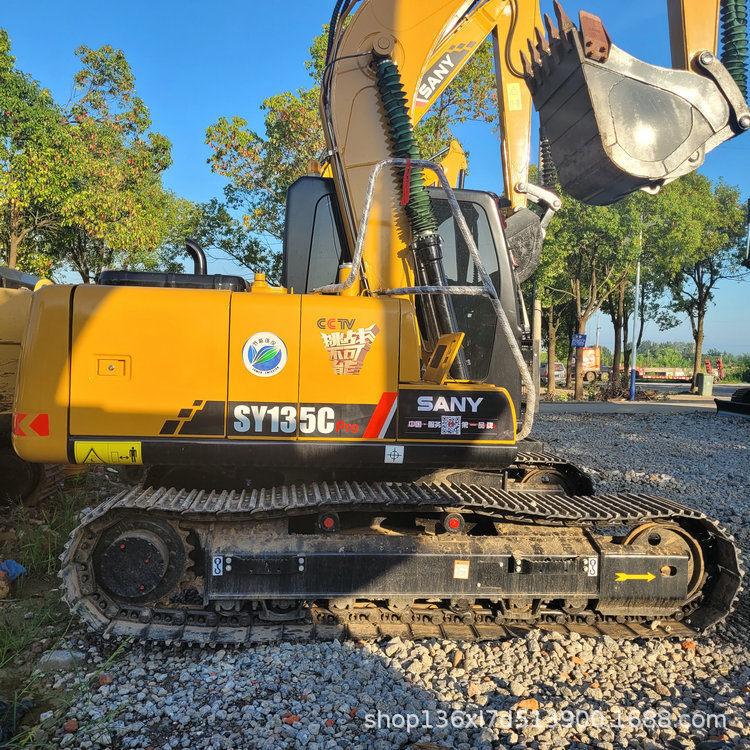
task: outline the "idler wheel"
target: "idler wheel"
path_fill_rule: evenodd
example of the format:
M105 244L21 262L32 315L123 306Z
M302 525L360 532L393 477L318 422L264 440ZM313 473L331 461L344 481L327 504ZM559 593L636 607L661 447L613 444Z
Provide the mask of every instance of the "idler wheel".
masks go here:
M108 593L116 599L134 603L159 600L176 589L183 575L186 558L183 540L172 526L164 522L127 520L119 522L104 532L97 543L94 554L94 566L97 583Z
M688 600L692 599L699 591L704 579L705 567L702 551L699 542L684 529L676 524L660 522L649 522L641 525L631 531L624 540L623 544L648 548L661 547L670 547L686 554L688 558ZM670 571L662 570L662 575L668 575Z

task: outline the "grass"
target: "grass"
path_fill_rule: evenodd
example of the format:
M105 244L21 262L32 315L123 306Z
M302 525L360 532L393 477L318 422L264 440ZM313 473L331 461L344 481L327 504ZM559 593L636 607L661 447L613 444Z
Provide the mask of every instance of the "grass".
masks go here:
M59 559L71 532L78 524L78 515L88 496L85 478L76 478L72 487L60 490L40 507L27 509L20 503L12 507L6 524L12 535L4 546L3 555L6 559L14 559L26 568L27 573L12 584L11 599L0 604L0 669L25 651L37 638L49 636L49 627L64 628L69 620L67 609L60 600L57 575Z
M0 612L0 670L20 656L37 640L57 635L61 629L65 630L70 617L66 607L59 599L59 593L55 591L50 595L26 599L17 603L11 602L4 604Z
M71 532L78 524L78 513L85 504L86 494L84 488L74 488L69 491L61 491L39 508L27 509L21 503L12 508L10 517L15 531L15 538L9 542L5 557L15 559L27 569L30 577L49 576L56 574L59 564L59 556L62 552Z
M53 733L67 717L71 705L85 701L98 687L98 677L114 663L128 643L124 642L94 674L88 674L86 664L76 665L74 687L52 690L49 676L33 670L42 651L68 649L67 635L76 622L61 599L58 584L59 559L72 530L79 524L79 512L83 507L98 503L98 492L109 481L103 474L93 472L68 478L65 488L37 508L26 508L20 503L4 509L2 557L20 562L29 573L12 583L10 598L0 602L0 699L16 702L31 698L36 705L22 721L23 727L5 748L50 748L59 746ZM81 722L76 736L94 739L97 735L106 732L119 711L119 706L95 721ZM38 720L39 713L46 710L53 710L53 715L43 726Z
M71 614L60 598L57 574L61 554L72 530L78 525L78 513L88 502L88 480L84 477L74 477L71 485L35 508L27 508L19 503L4 509L2 558L16 560L29 571L11 584L10 598L0 601L0 699L20 701L29 695L37 679L31 672L42 649L61 643L72 622ZM37 694L34 701L37 705L51 699ZM41 640L43 645L33 646Z

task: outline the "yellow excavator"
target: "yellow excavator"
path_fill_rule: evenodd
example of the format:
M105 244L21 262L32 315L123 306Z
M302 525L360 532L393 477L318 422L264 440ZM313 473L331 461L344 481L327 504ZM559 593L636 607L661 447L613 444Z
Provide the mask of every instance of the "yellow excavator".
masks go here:
M52 464L31 463L23 460L14 452L11 442L13 415L13 404L21 342L28 320L33 289L47 282L36 277L8 268L0 267L0 501L20 502L28 506L33 506L52 495L62 480L62 467Z
M592 203L606 203L636 189L653 190L701 164L705 152L748 127L750 116L739 86L715 56L719 2L670 3L683 70L666 70L635 61L613 45L598 18L582 13L580 30L556 4L556 20L541 19L536 0L436 0L427 6L405 0L337 0L330 25L320 104L331 176L304 175L288 190L282 286L206 273L201 262L193 275L106 271L97 286L49 286L35 292L23 345L15 406L14 447L26 461L146 465L154 484L134 487L96 506L74 532L61 561L63 593L72 610L99 633L155 640L234 643L329 637L493 638L530 626L623 638L700 632L726 617L740 588L742 570L731 536L703 514L662 498L635 493L594 496L586 475L530 438L536 393L527 365L529 333L519 285L534 270L546 225L560 204L556 195L527 181L532 99L540 116L564 188ZM503 148L504 200L490 192L451 189L438 165L419 159L411 130L488 35L493 37ZM435 172L440 186L424 187L424 170ZM45 435L28 428L32 422L49 424Z

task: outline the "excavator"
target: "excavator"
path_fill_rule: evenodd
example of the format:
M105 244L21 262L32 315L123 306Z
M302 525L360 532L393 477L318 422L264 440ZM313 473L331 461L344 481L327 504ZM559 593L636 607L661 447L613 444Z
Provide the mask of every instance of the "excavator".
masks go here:
M51 285L35 291L22 349L14 412L14 449L27 461L146 466L150 480L108 499L86 513L62 555L62 590L70 609L104 636L191 643L246 643L319 638L496 638L531 628L628 638L701 633L727 616L741 587L742 569L733 539L716 521L670 500L638 493L594 495L589 477L530 437L537 398L528 367L529 329L519 284L534 271L546 226L561 203L554 193L528 181L531 107L535 105L564 189L590 203L609 203L636 189L652 191L701 164L706 152L750 126L750 113L736 81L716 56L719 1L669 3L678 70L667 70L636 61L614 45L599 18L581 12L579 29L556 3L556 20L541 18L537 0L436 0L428 5L399 0L337 0L330 25L319 107L327 145L326 177L314 165L288 189L281 287L264 279L209 275L199 257L194 274L162 274L108 270L97 285ZM489 35L494 43L505 194L452 188L437 165L419 158L412 129ZM436 175L439 186L424 186L424 173Z
M37 277L0 266L0 501L20 502L29 508L51 496L60 485L64 468L54 464L42 464L23 461L13 450L11 439L13 418L12 411L21 341L28 321L33 289L47 282Z

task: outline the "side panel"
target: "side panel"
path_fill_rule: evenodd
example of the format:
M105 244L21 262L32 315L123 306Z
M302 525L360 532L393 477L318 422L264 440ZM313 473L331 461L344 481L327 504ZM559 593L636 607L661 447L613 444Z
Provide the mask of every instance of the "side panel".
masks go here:
M300 295L251 294L233 294L231 310L231 329L229 343L229 378L227 420L226 430L228 438L260 438L289 440L296 438L300 351Z
M516 411L506 389L475 383L450 383L443 386L431 386L427 384L403 385L399 391L398 434L399 442L446 442L478 444L515 444Z
M32 297L32 293L26 289L10 289L0 288L0 412L10 411L13 403L21 341L28 323Z
M70 436L149 436L187 435L194 437L223 437L225 433L225 413L227 387L230 291L122 287L80 286L75 289L72 328L71 403Z
M33 295L28 327L22 340L18 384L14 407L14 448L20 457L31 462L67 463L68 402L69 386L69 328L70 300L73 287L51 285L43 287Z
M396 300L315 295L302 298L301 334L302 352L300 367L300 438L331 439L382 439L395 437L395 410L399 368L400 301Z

